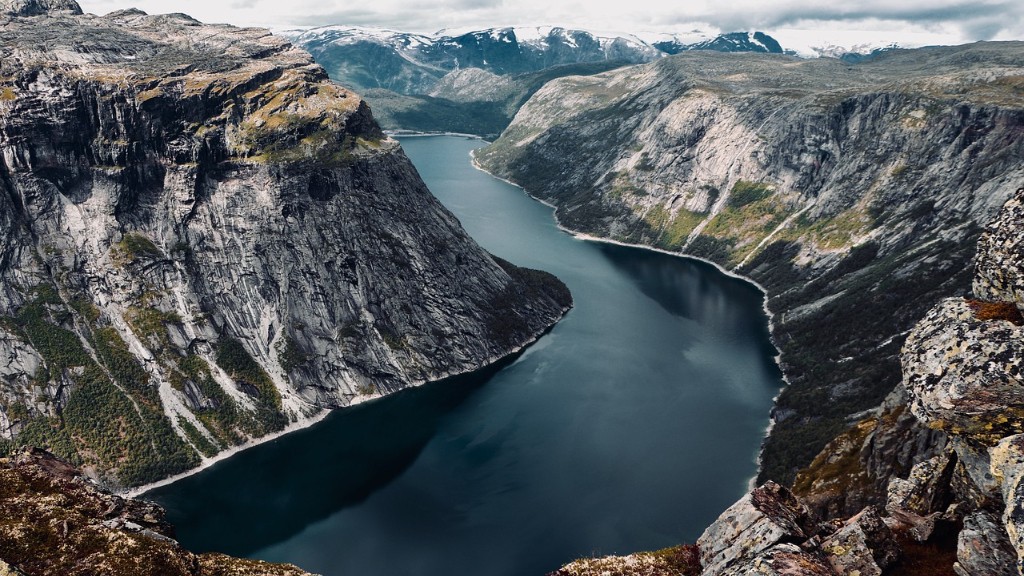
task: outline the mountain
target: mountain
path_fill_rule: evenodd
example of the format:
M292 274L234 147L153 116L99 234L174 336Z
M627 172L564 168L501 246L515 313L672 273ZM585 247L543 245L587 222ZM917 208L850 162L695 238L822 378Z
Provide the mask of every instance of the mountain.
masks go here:
M735 32L720 35L714 38L693 43L682 43L676 40L655 42L651 45L667 54L677 54L681 52L693 50L709 50L721 52L749 52L782 54L784 50L775 39L762 32Z
M442 31L432 36L369 28L333 26L284 32L284 36L311 53L323 65L334 80L363 91L384 129L466 133L495 138L509 123L519 107L548 80L569 75L589 75L632 64L647 62L684 50L709 50L729 52L783 52L777 41L760 32L723 34L718 37L659 35L646 41L633 34L600 33L556 27L507 27L465 32Z
M564 285L547 273L519 268L484 252L427 190L396 141L384 135L359 96L333 83L308 54L264 30L202 24L183 14L151 16L133 9L102 16L83 15L72 1L2 0L0 26L0 399L0 452L8 453L25 443L47 448L112 487L136 486L188 470L230 448L318 419L325 409L345 406L491 364L531 343L567 311L572 299Z
M788 383L773 409L773 427L762 449L760 479L789 484L839 432L872 467L857 487L837 488L835 508L882 501L889 478L907 472L915 458L930 453L929 431L893 403L882 432L869 417L900 380L898 353L911 327L941 297L966 294L971 282L970 263L981 228L1024 179L1024 141L1018 135L1024 120L1024 42L1007 42L893 51L856 66L834 59L805 60L775 55L686 52L647 64L588 77L566 77L548 83L523 106L501 138L477 154L477 164L556 207L561 225L587 234L698 256L755 280L767 290L775 340Z
M927 456L916 458L907 471L887 481L884 501L843 511L821 509L821 498L832 500L837 490L852 490L869 471L870 461L863 458L880 450L872 444L888 444L880 449L905 453L906 448L877 433L894 424L883 410L874 414L860 441L844 447L838 442L822 453L798 481L804 491L798 495L771 481L747 493L709 526L695 544L626 556L575 560L552 575L575 576L580 574L723 576L730 574L833 576L852 574L955 574L959 576L1017 576L1024 567L1024 515L1024 390L1021 386L1024 345L1024 189L1020 187L980 237L972 281L973 298L947 298L933 306L911 330L901 354L902 380L887 403L930 429Z
M284 36L313 55L336 81L357 90L382 88L401 94L427 94L445 74L458 69L476 68L499 75L531 73L558 65L611 61L621 65L651 61L663 55L659 51L637 38L630 36L600 36L587 31L552 27L507 27L464 32L441 32L430 36L380 29L338 26L329 26L300 31L284 31Z

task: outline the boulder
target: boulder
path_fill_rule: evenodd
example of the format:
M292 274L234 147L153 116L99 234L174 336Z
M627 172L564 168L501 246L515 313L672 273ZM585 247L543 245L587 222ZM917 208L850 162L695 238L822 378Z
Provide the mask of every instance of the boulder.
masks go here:
M977 511L964 518L964 526L958 537L957 554L957 562L954 566L954 570L958 576L1016 576L1017 554L1010 542L1004 527L996 515L986 511Z
M915 416L931 428L938 429L976 444L992 446L1003 437L1024 432L1024 328L1005 320L979 320L971 306L961 298L946 299L931 310L909 335L901 357L905 386L909 394L911 409Z
M944 511L951 502L952 498L950 483L958 459L951 453L944 453L914 465L906 479L894 478L889 483L886 507L889 510L902 510L922 516Z
M804 507L789 490L773 482L769 482L752 491L722 513L714 523L706 529L697 543L705 576L732 573L727 570L751 560L770 548L782 542L794 542L806 540L807 534L804 528L808 515Z
M884 570L895 562L899 556L899 549L893 533L883 521L875 507L868 507L847 521L841 529L823 541L820 548L825 554L830 565L840 574L859 574L863 576L881 576Z
M844 573L837 573L827 561L818 553L806 551L793 544L778 544L734 566L719 572L705 570L703 576L719 575L724 576L837 576Z
M990 450L992 473L1001 486L1005 506L1002 518L1011 545L1016 551L1016 562L1018 570L1024 575L1024 505L1024 434L1003 439L999 444Z

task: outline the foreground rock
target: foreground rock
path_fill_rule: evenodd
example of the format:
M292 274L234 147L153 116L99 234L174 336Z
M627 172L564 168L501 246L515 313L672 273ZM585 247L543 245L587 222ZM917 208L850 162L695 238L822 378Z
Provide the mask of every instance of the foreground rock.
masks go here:
M426 188L396 142L382 134L360 97L332 83L310 56L263 30L204 25L182 14L150 16L133 9L100 17L80 14L74 1L3 0L0 24L0 332L0 453L20 443L45 446L111 485L134 486L184 471L228 448L308 420L321 412L487 365L531 343L572 305L567 288L554 277L493 258L472 241Z
M303 576L309 574L293 566L234 558L219 554L194 554L182 548L173 538L173 527L166 522L163 509L154 504L123 498L101 490L71 465L41 450L27 450L7 458L0 458L0 574L27 574L33 576L112 575L151 576Z

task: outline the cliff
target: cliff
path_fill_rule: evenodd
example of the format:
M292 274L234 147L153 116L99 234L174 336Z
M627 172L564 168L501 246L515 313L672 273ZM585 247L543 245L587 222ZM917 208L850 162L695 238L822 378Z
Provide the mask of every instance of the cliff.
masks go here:
M573 562L554 574L561 576L581 574L722 576L743 574L804 576L949 574L959 576L1015 576L1024 572L1024 367L1024 188L1019 189L980 238L973 284L974 298L949 298L935 305L911 331L902 350L901 408L932 432L931 457L917 461L906 474L892 477L886 486L884 507L867 506L854 514L832 514L815 505L816 490L831 490L827 483L813 484L805 499L772 482L755 489L727 510L693 544L658 552ZM832 454L833 464L844 459L843 450Z
M151 16L132 9L103 16L83 15L73 1L4 0L0 5L0 431L0 452L22 444L44 446L112 486L136 486L186 470L231 447L307 421L324 411L484 366L534 341L572 305L565 286L547 273L517 268L484 252L427 190L397 143L382 133L361 98L332 82L308 54L263 30L205 25L183 14Z
M1022 42L890 51L862 64L749 54L684 53L652 63L588 77L568 77L549 82L520 109L509 128L476 158L484 169L523 185L529 193L555 205L560 223L575 231L702 257L755 280L767 290L774 321L773 333L788 381L773 412L774 426L763 448L761 481L772 479L789 484L837 434L847 430L846 443L860 451L867 436L893 448L886 457L867 454L873 465L855 492L881 504L889 476L906 473L915 460L931 456L929 433L901 410L872 414L899 381L898 353L908 330L940 297L966 293L970 285L970 261L980 231L1024 177ZM872 427L881 419L894 424L878 435Z

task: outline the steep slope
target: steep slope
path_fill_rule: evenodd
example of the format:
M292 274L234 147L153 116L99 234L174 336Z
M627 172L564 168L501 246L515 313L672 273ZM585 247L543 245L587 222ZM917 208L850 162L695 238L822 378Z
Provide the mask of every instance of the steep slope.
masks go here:
M970 282L969 263L980 228L1024 178L1024 43L981 43L967 46L894 51L857 66L826 59L810 61L780 56L685 53L653 63L590 77L563 78L549 83L524 105L500 139L479 154L477 161L485 169L523 185L530 193L557 206L559 222L575 231L700 256L753 278L767 289L774 318L774 335L789 382L773 411L774 427L763 448L761 478L789 482L833 436L860 418L858 412L877 406L900 379L897 354L907 330L939 297L966 292ZM905 472L909 459L885 470L887 474ZM923 431L911 423L904 438L909 440ZM873 486L882 491L888 478L875 478Z
M113 485L136 485L181 472L230 447L311 419L326 408L338 407L483 366L532 342L570 307L572 298L552 276L494 259L476 245L427 190L396 142L384 136L359 97L332 83L310 56L263 30L204 25L184 15L149 16L134 9L97 17L72 11L0 18L0 359L0 447L5 451L22 442L44 446Z

